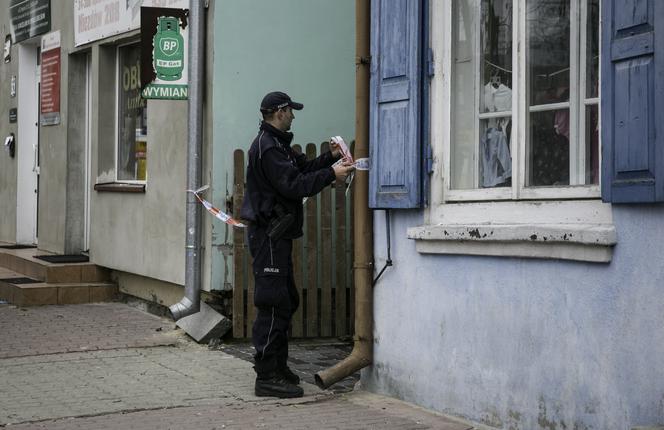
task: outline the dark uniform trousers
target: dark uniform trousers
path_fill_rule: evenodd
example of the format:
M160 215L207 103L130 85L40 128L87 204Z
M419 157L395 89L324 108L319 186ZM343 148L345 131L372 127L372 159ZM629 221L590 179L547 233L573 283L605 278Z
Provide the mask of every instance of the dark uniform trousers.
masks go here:
M248 231L250 252L253 258L253 272L255 279L254 304L257 309L256 317L253 325L252 338L255 349L255 369L259 377L266 376L275 371L286 366L288 355L288 331L291 323L292 317L299 305L299 294L296 288L293 274L292 253L292 239L273 240L268 237L264 228L251 225Z

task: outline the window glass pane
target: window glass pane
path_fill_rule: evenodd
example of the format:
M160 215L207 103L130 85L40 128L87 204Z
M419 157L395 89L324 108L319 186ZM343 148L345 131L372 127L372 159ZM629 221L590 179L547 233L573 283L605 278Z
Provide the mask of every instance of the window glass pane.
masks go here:
M528 49L527 58L529 85L529 94L530 106L569 101L570 65L570 0L530 0L526 3L527 13L527 41Z
M463 0L456 3L454 39L453 102L453 130L451 180L451 189L467 189L511 186L511 152L510 148L512 96L512 0ZM507 115L490 115L497 112L503 112ZM480 41L476 41L478 29Z
M483 60L480 64L481 70L480 112L498 112L511 110L512 90L512 0L481 0L481 42L480 47Z
M119 67L118 128L117 171L117 180L146 180L147 122L147 101L140 96L140 45L136 44L119 48Z
M480 120L480 142L479 161L480 170L479 186L482 188L503 187L511 186L512 168L510 145L511 129L511 117L503 117Z
M585 134L586 156L585 183L589 185L592 184L599 184L599 122L598 105L590 105L586 107L586 129Z
M453 60L453 82L452 87L453 103L453 128L451 152L451 189L468 189L476 187L474 179L477 175L477 169L475 135L475 117L476 113L475 100L475 85L476 79L475 64L475 28L478 0L460 0L454 3Z
M557 103L568 103L570 99L570 0L530 0L526 2L527 38L528 98L529 102L527 154L526 186L561 186L570 184L570 108L566 105L546 108L545 105ZM532 106L539 106L536 110Z
M560 186L569 184L569 161L570 157L569 132L569 109L561 109L530 113L529 126L530 131L529 140L530 144L529 151L528 185L535 186Z
M587 13L586 46L586 97L590 98L594 98L599 96L599 32L599 0L587 0Z

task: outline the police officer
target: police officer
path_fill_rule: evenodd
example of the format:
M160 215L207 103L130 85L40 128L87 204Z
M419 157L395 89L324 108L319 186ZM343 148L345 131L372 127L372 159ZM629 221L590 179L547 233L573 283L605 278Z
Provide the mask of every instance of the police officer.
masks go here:
M257 309L252 335L256 373L255 394L259 396L273 396L282 398L301 397L304 393L299 385L299 377L287 367L288 347L288 331L292 317L299 304L299 295L294 282L292 259L292 240L302 236L303 214L303 198L313 196L337 179L343 181L348 173L354 169L349 163L341 163L331 167L340 157L340 149L337 144L331 142L331 150L312 160L307 160L305 155L295 153L290 145L294 135L289 131L294 117L293 110L301 110L303 105L294 101L284 92L270 92L263 98L260 108L263 117L258 134L254 140L249 151L245 197L240 216L249 222L248 235L249 248L253 259L253 272L255 280L254 303Z

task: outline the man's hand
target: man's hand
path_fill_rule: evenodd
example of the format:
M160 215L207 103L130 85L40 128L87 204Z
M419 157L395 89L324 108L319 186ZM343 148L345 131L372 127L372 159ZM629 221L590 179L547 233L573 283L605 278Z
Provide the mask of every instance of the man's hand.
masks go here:
M333 141L331 141L330 144L330 149L332 154L334 158L338 158L341 154L341 150L340 145Z
M355 169L352 163L345 162L341 162L333 166L333 168L337 181L345 181L346 176Z

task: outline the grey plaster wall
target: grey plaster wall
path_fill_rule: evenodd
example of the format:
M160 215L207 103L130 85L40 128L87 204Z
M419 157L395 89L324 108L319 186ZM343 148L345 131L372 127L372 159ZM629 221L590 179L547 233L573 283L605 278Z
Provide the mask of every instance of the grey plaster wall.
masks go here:
M67 129L68 136L66 157L65 220L64 250L65 254L75 254L85 250L84 240L85 228L85 206L86 166L87 160L85 156L86 144L86 67L88 52L83 52L69 56L68 60L69 70L68 78L69 84L69 92L66 98L68 116Z
M150 100L148 104L148 125L147 166L148 176L145 193L129 193L93 191L91 201L90 255L94 263L107 267L180 284L184 283L184 250L186 183L187 101L172 101ZM97 114L92 113L102 134L106 128L104 123L112 121L107 112L108 107L100 106ZM101 149L106 142L99 133L99 146L97 151L93 151L93 165L110 152ZM108 89L99 87L100 100ZM101 174L98 182L106 182ZM98 167L92 171L101 171Z
M374 365L363 372L363 381L370 390L392 395L423 406L480 422L493 429L629 429L633 426L664 424L664 264L664 205L626 205L612 208L618 239L611 264L594 264L545 260L509 258L421 255L415 250L415 242L406 238L406 228L422 224L421 212L392 211L392 257L395 266L387 270L375 288L375 324ZM384 213L377 211L375 218L375 250L377 270L381 268L386 258Z
M13 132L18 138L18 128L17 123L9 123L9 110L18 107L18 97L10 98L10 89L11 77L18 74L18 55L16 47L12 47L12 62L6 63L0 58L0 221L0 241L13 243L16 239L16 209L17 165L17 157L11 159L4 146L4 138ZM3 45L5 35L9 33L9 17L3 1L0 13L0 26ZM17 147L17 151L22 149Z

